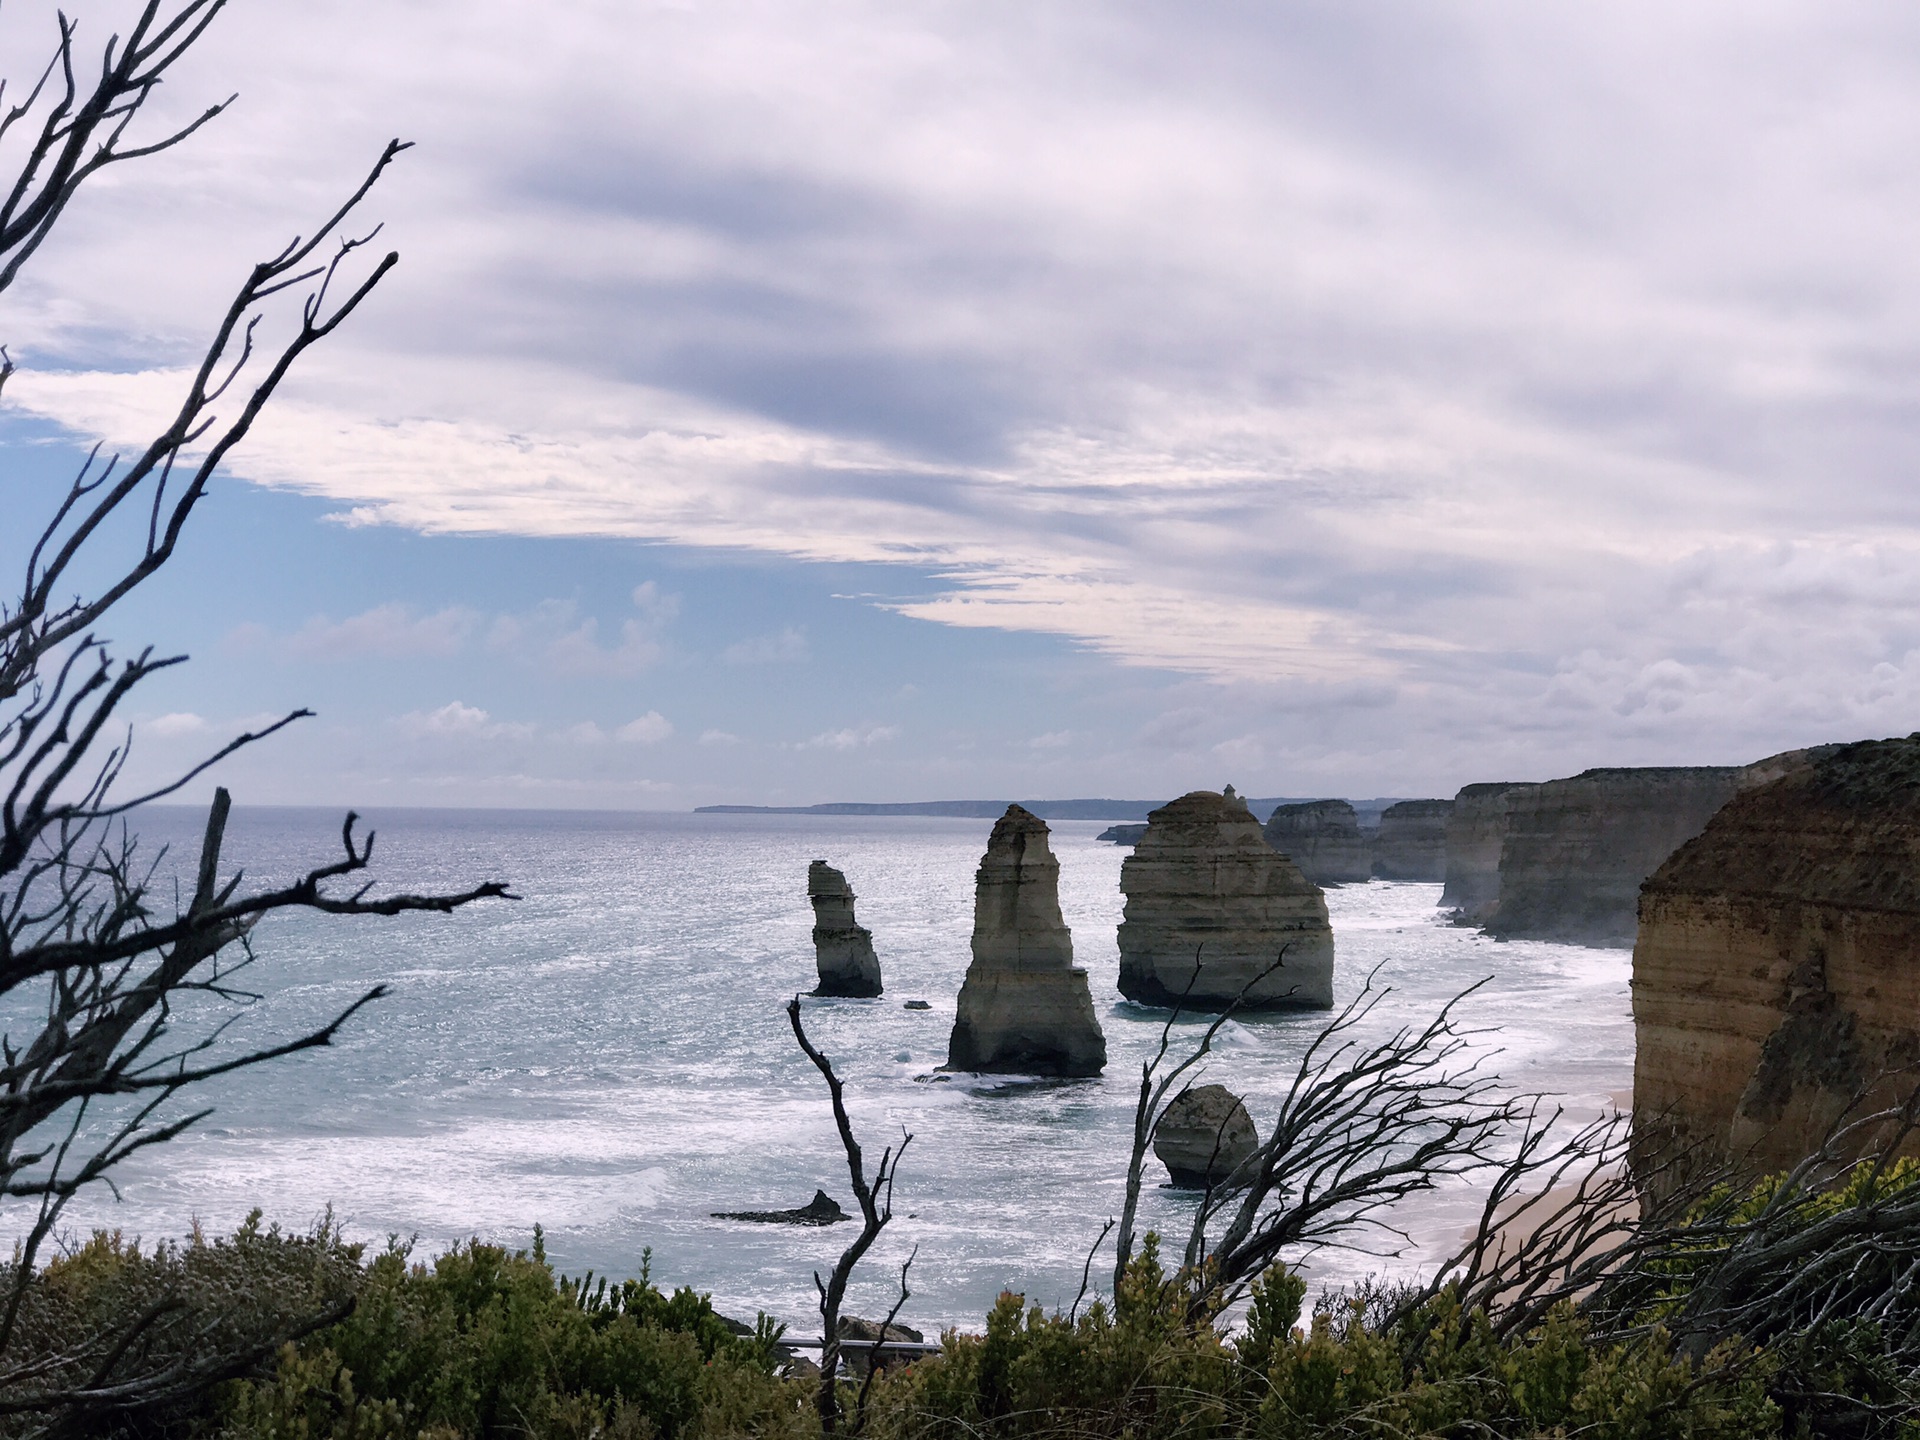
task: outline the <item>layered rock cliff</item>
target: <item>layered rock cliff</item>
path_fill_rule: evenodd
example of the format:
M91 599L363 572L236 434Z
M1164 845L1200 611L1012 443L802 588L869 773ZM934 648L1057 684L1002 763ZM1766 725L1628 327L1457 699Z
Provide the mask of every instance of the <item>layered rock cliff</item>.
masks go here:
M946 1068L957 1071L1075 1076L1097 1075L1105 1065L1106 1045L1093 1008L1086 970L1073 966L1071 938L1058 901L1059 861L1050 852L1048 825L1015 803L995 825L977 873L972 959L959 996Z
M1331 799L1282 805L1273 810L1264 830L1265 841L1274 849L1287 856L1306 879L1317 886L1364 882L1372 876L1372 848L1359 829L1354 808L1345 800Z
M1737 796L1648 880L1641 897L1633 980L1636 1051L1634 1107L1636 1150L1641 1163L1685 1144L1767 1171L1788 1167L1816 1149L1836 1120L1858 1099L1857 1115L1903 1097L1920 1079L1910 1068L1920 1061L1920 740L1920 736L1824 748L1762 763L1783 776Z
M1487 782L1467 785L1457 793L1447 821L1444 884L1440 905L1452 912L1456 924L1482 925L1497 907L1500 895L1500 860L1506 832L1508 807L1514 792L1532 787L1520 782Z
M1265 842L1260 825L1229 787L1225 794L1197 790L1150 813L1148 829L1122 867L1120 885L1126 901L1119 933L1121 994L1140 1003L1217 1010L1237 1000L1246 1008L1329 1007L1332 1003L1333 938L1323 893L1292 861Z
M816 918L813 931L818 979L816 996L873 997L882 994L882 978L879 963L873 949L871 932L856 923L854 911L855 896L842 872L820 860L813 861L808 870L808 894Z
M1453 806L1452 800L1430 799L1399 801L1383 810L1379 830L1373 842L1373 876L1388 880L1438 882L1445 879L1447 826Z
M1502 938L1525 938L1621 948L1633 946L1639 887L1679 847L1700 833L1712 816L1755 776L1747 767L1672 767L1588 770L1580 775L1508 792L1497 903L1484 922L1487 933Z

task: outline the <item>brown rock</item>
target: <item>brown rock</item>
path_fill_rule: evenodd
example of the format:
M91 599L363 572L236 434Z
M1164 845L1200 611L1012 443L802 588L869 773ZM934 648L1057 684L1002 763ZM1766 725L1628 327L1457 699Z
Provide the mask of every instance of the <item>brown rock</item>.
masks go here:
M1372 876L1372 847L1360 830L1354 808L1345 800L1329 799L1277 806L1264 829L1266 843L1288 857L1310 883L1321 886L1365 882Z
M1633 946L1639 886L1679 847L1700 833L1711 817L1751 779L1746 766L1593 769L1576 776L1509 792L1500 868L1498 903L1483 923L1489 935L1621 948Z
M1380 826L1373 843L1373 875L1385 880L1437 882L1445 880L1447 825L1454 804L1450 799L1404 800L1387 807L1382 813Z
M873 949L871 932L855 923L854 896L842 872L818 859L808 867L808 894L816 917L813 932L818 980L815 996L872 997L882 994L882 978L879 963Z
M1783 1169L1810 1154L1857 1095L1868 1110L1903 1096L1920 1076L1902 1072L1920 1060L1920 772L1920 736L1795 752L1754 767L1782 777L1738 795L1649 879L1642 894L1634 967L1636 1158L1643 1166L1686 1145L1763 1170Z
M1498 906L1500 891L1500 859L1506 833L1508 809L1514 792L1531 787L1518 781L1468 784L1457 793L1446 826L1444 887L1439 905L1452 911L1455 924L1482 925Z
M1215 1010L1237 1001L1248 1009L1332 1006L1333 939L1323 892L1262 838L1261 828L1229 786L1225 794L1194 791L1150 813L1148 830L1121 868L1121 888L1127 898L1118 936L1121 959L1119 989L1138 1003Z
M1154 1153L1167 1168L1174 1187L1202 1190L1222 1185L1258 1147L1258 1135L1243 1102L1224 1086L1212 1084L1186 1089L1168 1105L1153 1135Z
M1015 803L995 825L977 874L972 959L959 997L946 1068L956 1071L1074 1076L1096 1075L1105 1067L1106 1047L1092 1004L1086 971L1073 965L1071 939L1058 902L1059 863L1049 850L1047 824Z

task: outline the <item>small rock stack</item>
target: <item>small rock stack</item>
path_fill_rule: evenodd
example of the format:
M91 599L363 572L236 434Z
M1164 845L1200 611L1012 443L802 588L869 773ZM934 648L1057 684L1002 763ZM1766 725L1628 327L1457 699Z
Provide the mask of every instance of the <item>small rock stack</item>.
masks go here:
M1372 848L1360 831L1355 810L1346 800L1329 799L1278 806L1272 813L1264 832L1267 845L1288 857L1310 883L1320 886L1367 882L1373 872Z
M874 997L882 994L882 975L873 947L871 932L855 923L854 896L842 872L821 860L814 860L808 870L808 892L815 916L813 935L819 981L813 995L837 997Z
M1148 830L1121 868L1121 889L1127 898L1118 937L1121 959L1119 987L1123 995L1141 1004L1219 1010L1237 1001L1242 1008L1330 1008L1332 1001L1333 939L1323 892L1263 839L1261 827L1229 786L1224 793L1194 791L1150 813Z
M1015 803L995 825L977 874L972 960L959 996L946 1069L953 1071L1032 1074L1066 1077L1097 1075L1106 1065L1106 1044L1094 1011L1086 971L1073 965L1071 937L1058 900L1059 861L1050 852L1047 824Z
M1171 1182L1178 1189L1211 1189L1223 1185L1258 1147L1258 1135L1243 1102L1224 1086L1212 1084L1186 1089L1168 1105L1154 1131L1153 1146L1156 1155L1168 1169Z

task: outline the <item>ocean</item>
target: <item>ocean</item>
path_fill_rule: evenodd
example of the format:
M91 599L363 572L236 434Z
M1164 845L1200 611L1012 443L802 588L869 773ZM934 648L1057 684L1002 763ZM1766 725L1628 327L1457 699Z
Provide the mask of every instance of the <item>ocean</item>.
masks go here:
M245 983L260 995L233 1036L262 1045L315 1025L377 982L392 993L360 1013L334 1045L206 1085L213 1116L119 1171L119 1199L100 1189L68 1211L72 1236L101 1225L152 1239L233 1228L255 1206L287 1228L307 1227L329 1208L354 1238L410 1238L425 1256L473 1236L524 1248L540 1224L550 1259L569 1274L637 1275L647 1249L656 1283L694 1285L735 1317L763 1310L804 1333L814 1312L812 1274L829 1268L854 1227L795 1228L717 1220L710 1212L802 1206L819 1187L854 1210L822 1080L792 1041L784 1005L814 983L806 868L817 857L845 870L883 966L887 993L877 1000L804 1000L804 1023L846 1081L855 1127L870 1157L911 1131L890 1228L857 1277L847 1310L884 1314L906 1255L917 1251L902 1321L926 1329L975 1325L1003 1289L1061 1308L1074 1301L1090 1244L1120 1206L1141 1063L1157 1045L1167 1014L1125 1003L1117 993L1120 848L1095 839L1104 822L1055 822L1062 904L1108 1040L1109 1067L1099 1080L1045 1084L938 1076L969 951L973 877L991 822L968 819L453 810L372 812L381 887L419 891L503 878L523 898L441 915L389 919L280 915L259 926ZM1389 989L1370 1030L1424 1021L1467 985L1488 981L1462 1008L1505 1084L1557 1096L1572 1115L1598 1115L1632 1083L1627 952L1491 940L1441 921L1438 885L1377 883L1330 890L1340 1000L1368 982ZM1239 1092L1262 1124L1324 1013L1232 1020L1203 1073ZM236 808L225 852L256 884L279 882L338 854L339 811ZM1477 1210L1473 1193L1460 1185L1403 1206L1404 1254L1328 1250L1311 1258L1310 1274L1325 1285L1423 1265L1452 1247ZM137 817L146 844L173 846L162 871L192 872L202 816L170 806ZM1150 1160L1142 1223L1183 1238L1191 1204ZM1175 1048L1199 1038L1198 1018L1175 1025Z

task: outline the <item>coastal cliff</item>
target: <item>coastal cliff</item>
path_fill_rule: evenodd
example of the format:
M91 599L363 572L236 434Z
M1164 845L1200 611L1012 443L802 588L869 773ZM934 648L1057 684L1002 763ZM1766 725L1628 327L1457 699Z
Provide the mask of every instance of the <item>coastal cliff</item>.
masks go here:
M1071 937L1058 900L1059 861L1050 851L1048 825L1017 804L1009 806L994 827L977 873L972 959L959 996L946 1069L957 1071L1072 1076L1096 1076L1106 1064L1106 1044L1093 1008L1086 970L1073 966Z
M1621 948L1633 946L1640 885L1679 847L1700 833L1714 814L1757 775L1752 766L1601 769L1507 792L1497 902L1483 923L1489 935Z
M1444 886L1439 906L1451 911L1456 924L1482 925L1497 907L1500 895L1500 864L1510 801L1516 791L1533 788L1524 782L1486 782L1467 785L1457 793L1446 826Z
M818 983L813 995L836 997L876 997L883 993L881 968L873 949L871 931L856 924L854 909L855 896L841 871L817 859L808 868L808 893L815 917L813 933Z
M1447 828L1453 805L1450 799L1403 800L1387 807L1382 813L1380 826L1373 843L1372 875L1385 880L1441 882L1446 876Z
M1910 1068L1920 1061L1920 774L1920 737L1828 747L1762 762L1782 777L1738 795L1648 880L1642 895L1633 975L1636 1151L1642 1164L1688 1144L1764 1171L1785 1168L1812 1152L1858 1093L1862 1112L1896 1100L1916 1083Z
M1126 899L1119 935L1121 993L1137 1003L1217 1010L1237 1000L1246 1008L1329 1007L1332 1003L1333 938L1323 892L1264 840L1259 823L1229 788L1224 794L1194 791L1151 813L1147 831L1122 865L1120 885Z
M1366 882L1372 875L1372 850L1366 837L1361 833L1353 806L1344 800L1332 799L1281 805L1272 812L1263 832L1267 844L1287 857L1307 880L1318 886Z

